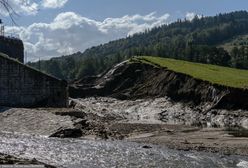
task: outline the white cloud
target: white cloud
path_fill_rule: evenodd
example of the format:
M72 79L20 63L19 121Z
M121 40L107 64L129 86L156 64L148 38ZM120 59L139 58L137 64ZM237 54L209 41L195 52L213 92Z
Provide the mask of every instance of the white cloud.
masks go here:
M186 15L186 19L190 21L192 21L195 17L202 18L202 16L200 15L195 14L197 13L191 12L187 12Z
M82 51L90 47L128 36L138 32L142 32L148 29L168 23L169 13L158 17L155 13L152 13L144 16L140 15L135 15L131 16L127 15L120 18L107 18L102 21L98 21L87 18L77 14L73 12L66 12L58 14L51 23L34 23L26 27L6 27L7 33L14 33L18 34L20 38L24 41L26 50L28 54L28 61L34 61L39 59L37 58L46 59L58 56L64 55L71 54L75 52Z
M32 2L34 1L27 0L23 1L25 0L9 0L8 2L12 8L17 14L34 15L38 13L38 7L39 7L38 3ZM2 6L0 6L0 14L5 15L3 16L7 16L8 14L8 13L4 7Z
M17 14L32 15L36 15L41 7L47 8L51 8L55 9L56 8L60 8L64 6L68 1L69 0L43 0L40 2L35 1L31 0L8 0L8 2L13 9ZM0 5L0 14L6 16L8 15L8 11L4 8L5 7Z
M186 15L186 19L191 21L192 20L193 20L196 14L193 12L187 12Z
M68 1L69 0L43 0L42 2L42 6L45 8L60 8L64 6Z

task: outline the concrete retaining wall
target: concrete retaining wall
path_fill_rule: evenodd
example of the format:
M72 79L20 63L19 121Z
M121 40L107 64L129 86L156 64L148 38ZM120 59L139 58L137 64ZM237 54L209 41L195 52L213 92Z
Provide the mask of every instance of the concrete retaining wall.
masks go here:
M25 65L13 59L7 57L1 54L0 55L0 106L21 107L66 107L68 104L68 93L67 82L57 79L53 77L40 72Z

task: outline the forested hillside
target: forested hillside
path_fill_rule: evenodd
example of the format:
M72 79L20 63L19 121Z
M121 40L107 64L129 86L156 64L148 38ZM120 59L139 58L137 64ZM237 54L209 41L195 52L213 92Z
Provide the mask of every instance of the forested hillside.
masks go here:
M239 11L226 14L222 14L212 17L195 17L192 21L186 20L178 20L175 22L168 25L164 25L142 33L136 34L130 37L110 42L109 43L88 49L83 53L79 52L69 56L65 56L58 58L54 58L48 61L42 61L28 64L60 78L71 80L88 75L92 75L100 73L111 67L112 65L136 55L147 55L165 57L185 60L204 63L220 65L244 69L248 69L248 48L246 38L240 38L248 34L248 12L244 11ZM226 46L231 42L235 43L231 48ZM238 40L242 39L242 42Z

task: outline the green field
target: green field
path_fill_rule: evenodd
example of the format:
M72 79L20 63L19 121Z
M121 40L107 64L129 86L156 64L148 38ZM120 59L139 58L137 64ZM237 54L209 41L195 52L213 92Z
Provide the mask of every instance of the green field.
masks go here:
M165 58L155 57L145 56L141 56L143 57L136 57L132 59L133 61L138 60L143 62L146 63L157 65L168 68L170 70L181 73L189 75L195 78L210 82L216 84L238 88L248 88L248 70L243 70L225 67L207 64L196 63L178 60Z

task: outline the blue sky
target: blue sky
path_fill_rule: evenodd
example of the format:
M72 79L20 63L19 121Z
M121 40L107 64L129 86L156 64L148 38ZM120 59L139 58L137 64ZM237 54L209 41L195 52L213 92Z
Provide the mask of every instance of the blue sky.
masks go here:
M248 1L244 0L154 0L93 0L69 0L63 8L55 9L41 9L37 16L27 16L19 18L18 24L29 24L32 22L37 22L37 20L44 22L50 21L58 14L62 12L71 11L78 13L85 17L93 19L102 20L109 17L121 17L128 14L129 15L139 14L144 15L152 12L156 12L159 14L170 13L173 18L184 17L185 13L192 12L209 16L210 15L214 15L218 13L228 12L238 10L248 10Z
M179 18L186 18L190 19L196 14L207 16L238 10L247 10L248 6L248 1L244 0L26 0L29 2L25 4L20 3L23 0L9 0L14 8L20 16L16 20L18 26L11 24L9 17L6 16L6 13L0 11L3 19L6 24L6 31L10 34L16 34L24 41L26 50L29 56L31 61L39 59L47 59L58 56L70 54L79 51L83 51L89 47L127 36L162 24L166 24Z

